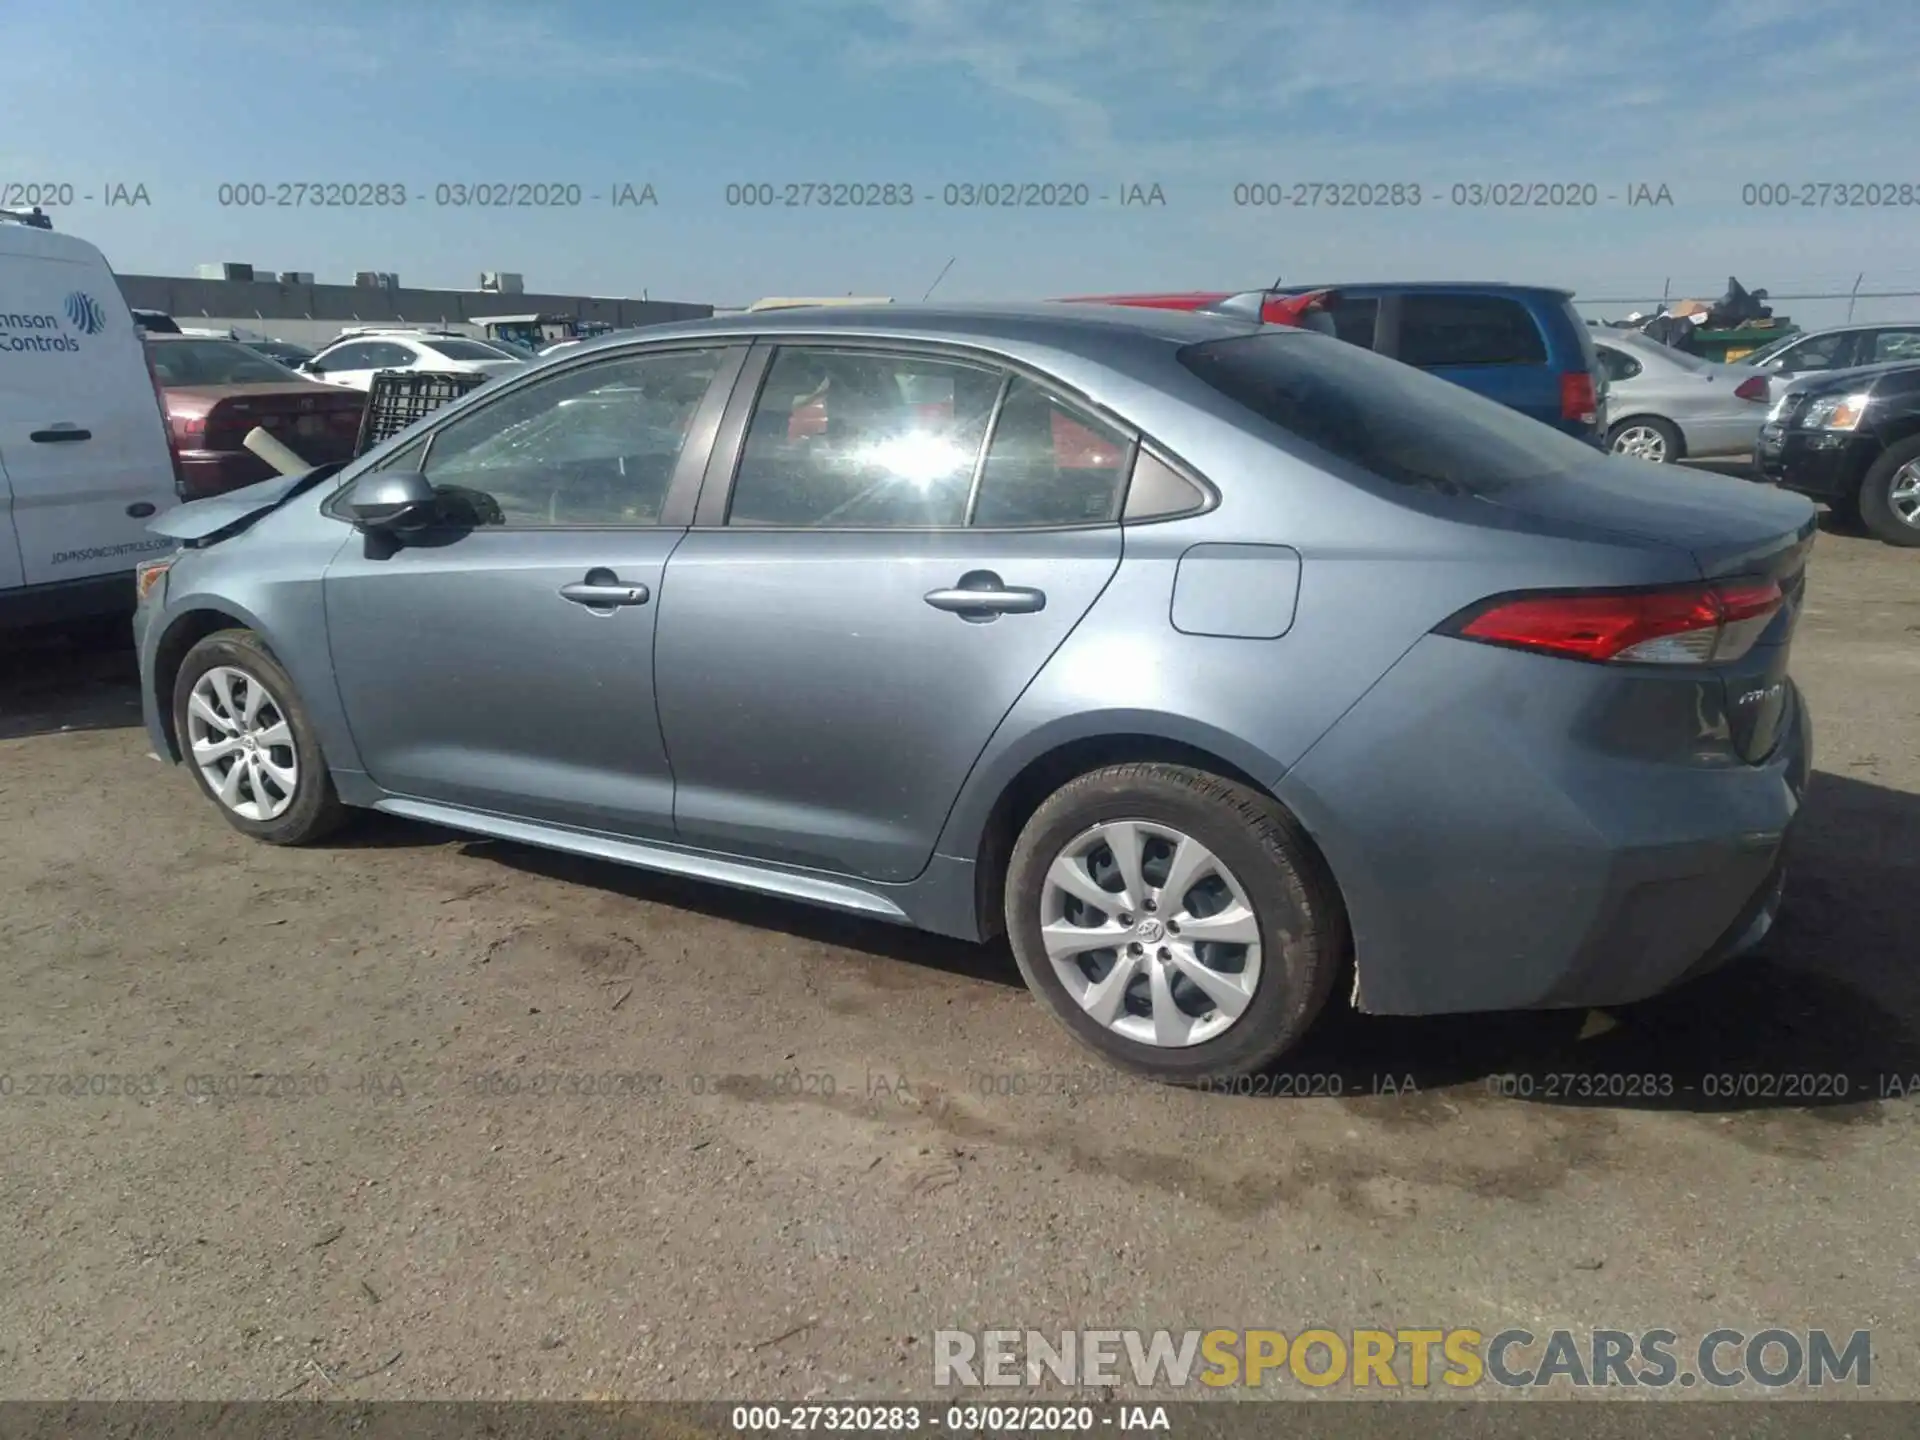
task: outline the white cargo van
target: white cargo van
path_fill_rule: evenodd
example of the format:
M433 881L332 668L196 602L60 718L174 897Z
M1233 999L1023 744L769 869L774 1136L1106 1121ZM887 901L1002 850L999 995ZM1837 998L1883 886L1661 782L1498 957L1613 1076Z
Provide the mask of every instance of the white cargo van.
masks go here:
M102 253L84 241L0 214L0 628L133 610L133 566L174 546L147 530L151 518L179 502L166 425L139 331Z

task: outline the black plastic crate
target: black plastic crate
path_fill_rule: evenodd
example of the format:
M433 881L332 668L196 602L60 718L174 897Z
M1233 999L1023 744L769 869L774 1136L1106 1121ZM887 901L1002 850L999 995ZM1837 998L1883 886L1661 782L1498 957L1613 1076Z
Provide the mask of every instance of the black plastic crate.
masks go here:
M354 452L357 458L428 415L493 378L489 373L439 373L387 371L374 376Z

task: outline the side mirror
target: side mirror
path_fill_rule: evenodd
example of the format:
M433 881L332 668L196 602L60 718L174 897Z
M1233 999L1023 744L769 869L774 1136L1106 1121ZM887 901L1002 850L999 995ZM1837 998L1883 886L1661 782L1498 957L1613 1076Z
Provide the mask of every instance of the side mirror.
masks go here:
M362 528L372 530L390 529L409 521L418 521L435 502L436 492L428 477L422 471L372 471L355 481L341 508Z
M309 358L298 361L295 368L302 372L317 375L323 373L323 367L318 363L316 358Z

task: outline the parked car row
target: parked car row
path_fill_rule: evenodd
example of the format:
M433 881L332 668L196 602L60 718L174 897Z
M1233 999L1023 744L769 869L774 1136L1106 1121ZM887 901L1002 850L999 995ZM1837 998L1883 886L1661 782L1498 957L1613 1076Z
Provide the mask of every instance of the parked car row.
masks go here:
M1790 334L1731 363L1714 363L1630 331L1599 328L1578 318L1567 291L1493 283L1421 283L1386 285L1293 286L1249 292L1206 291L1070 297L1070 302L1255 315L1268 323L1315 328L1423 369L1623 455L1656 463L1755 456L1770 404L1797 378L1890 361L1920 362L1920 324L1874 323Z
M421 328L369 327L342 334L319 352L251 332L186 337L172 316L127 308L99 252L69 235L0 217L0 263L9 304L0 333L6 412L0 431L0 616L64 615L130 605L132 561L163 546L143 526L183 496L198 498L265 478L270 468L242 443L256 424L314 463L334 463L353 454L365 388L379 374L512 379L531 366L569 364L638 334L560 340L534 361L501 343ZM1572 322L1567 292L1537 287L1425 283L1105 297L1134 309L1213 310L1326 332L1476 390L1574 435L1647 459L1695 459L1737 454L1752 426L1765 477L1855 515L1892 543L1908 545L1920 527L1910 450L1916 404L1899 358L1920 344L1920 327L1877 323L1791 337L1733 367L1714 366ZM423 384L386 418L403 424L461 391ZM1827 406L1824 393L1784 399L1782 381L1828 378L1858 405ZM1817 365L1883 355L1884 377L1855 384ZM819 398L793 418L794 435L830 439ZM848 308L783 301L751 312Z

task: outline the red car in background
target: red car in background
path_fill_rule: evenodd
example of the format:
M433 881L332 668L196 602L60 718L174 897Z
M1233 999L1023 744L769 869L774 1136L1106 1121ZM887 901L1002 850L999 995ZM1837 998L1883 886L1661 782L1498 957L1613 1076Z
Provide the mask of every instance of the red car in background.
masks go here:
M1325 314L1325 300L1337 293L1332 287L1306 290L1268 292L1261 304L1260 318L1265 323L1331 329L1331 322L1321 325L1317 319ZM1061 303L1089 303L1175 310L1196 311L1232 298L1234 291L1204 291L1143 294L1065 297Z
M275 477L275 468L243 446L245 436L259 426L313 465L352 459L368 395L312 381L235 341L152 333L145 337L147 357L166 417L181 494L195 500Z

